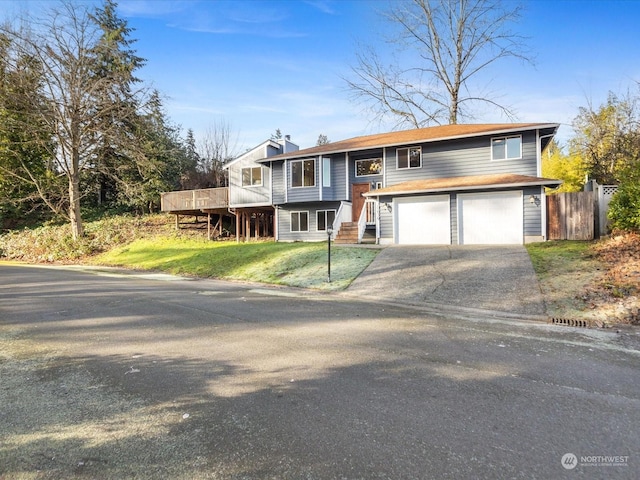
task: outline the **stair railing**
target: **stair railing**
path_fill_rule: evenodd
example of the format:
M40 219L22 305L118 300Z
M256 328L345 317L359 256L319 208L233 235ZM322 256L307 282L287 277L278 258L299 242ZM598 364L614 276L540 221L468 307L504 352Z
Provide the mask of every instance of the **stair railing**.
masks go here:
M361 243L363 237L367 226L375 225L377 231L377 224L379 204L377 200L371 198L367 198L362 209L358 222L358 243ZM378 234L376 232L376 238L378 238Z
M347 222L351 221L352 213L352 204L349 202L342 201L338 210L335 217L332 227L333 232L332 235L332 240L335 239L340 229L343 222Z

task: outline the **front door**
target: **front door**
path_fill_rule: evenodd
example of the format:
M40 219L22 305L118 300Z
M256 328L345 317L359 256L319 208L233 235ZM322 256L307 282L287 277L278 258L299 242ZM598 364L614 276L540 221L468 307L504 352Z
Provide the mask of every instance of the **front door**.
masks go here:
M352 184L352 222L358 222L366 199L363 194L370 191L370 183L364 183Z

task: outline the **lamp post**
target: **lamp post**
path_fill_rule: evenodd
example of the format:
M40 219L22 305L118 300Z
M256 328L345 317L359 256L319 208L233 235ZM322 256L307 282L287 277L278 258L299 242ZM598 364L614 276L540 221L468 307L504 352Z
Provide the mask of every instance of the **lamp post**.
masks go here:
M331 238L333 231L330 227L327 230L327 244L328 248L327 267L327 273L328 271L327 282L331 284Z

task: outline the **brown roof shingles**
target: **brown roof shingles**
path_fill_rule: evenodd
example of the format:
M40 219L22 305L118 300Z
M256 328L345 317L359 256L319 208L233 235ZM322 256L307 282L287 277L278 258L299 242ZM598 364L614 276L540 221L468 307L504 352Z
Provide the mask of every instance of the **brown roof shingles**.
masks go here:
M425 193L442 191L463 190L467 189L471 190L478 189L511 187L532 185L542 185L552 187L560 185L563 181L531 176L514 174L492 174L490 175L483 175L416 180L404 182L384 188L371 191L364 196L375 196L408 194Z
M320 154L327 154L406 144L408 143L433 141L507 132L540 128L551 128L556 129L559 125L550 123L504 123L502 124L465 124L447 125L400 131L357 137L271 157L267 160L275 160L289 158L295 158Z

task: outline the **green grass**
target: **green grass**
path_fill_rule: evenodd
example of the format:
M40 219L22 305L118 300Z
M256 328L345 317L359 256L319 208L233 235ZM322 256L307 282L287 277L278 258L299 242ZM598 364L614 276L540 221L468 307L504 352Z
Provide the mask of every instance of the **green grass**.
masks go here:
M531 259L534 269L539 276L552 275L561 272L569 272L583 269L592 258L591 248L594 243L583 241L573 241L565 240L563 241L551 241L540 243L533 243L525 245Z
M377 253L377 249L332 246L331 271L332 283L327 283L327 243L284 243L266 242L254 243L212 242L204 240L163 237L149 239L139 239L125 246L114 249L95 258L92 262L105 265L161 271L172 274L231 280L253 281L258 282L328 290L345 289L369 264Z

